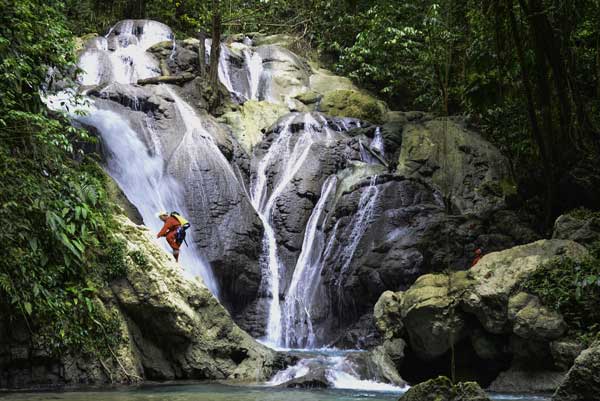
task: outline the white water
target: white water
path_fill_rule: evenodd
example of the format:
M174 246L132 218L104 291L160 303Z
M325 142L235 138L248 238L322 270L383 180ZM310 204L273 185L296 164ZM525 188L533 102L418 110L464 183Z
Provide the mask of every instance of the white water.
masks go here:
M263 280L270 292L269 311L265 342L276 346L281 345L282 330L281 307L279 297L280 279L282 267L278 258L276 238L272 223L272 214L275 202L292 180L306 159L313 143L319 139L332 139L332 134L324 119L319 123L312 114L306 112L303 116L303 122L304 128L299 135L294 135L292 128L292 123L299 114L293 112L284 123L283 127L274 140L266 154L259 163L251 191L251 200L264 225L263 252L261 263L263 274ZM270 194L267 187L268 181L267 177L268 169L273 166L279 166L277 179ZM281 163L277 165L276 161L281 159Z
M173 39L173 34L170 28L163 24L155 21L147 21L137 26L133 20L125 20L115 25L105 37L94 39L94 47L85 51L80 58L78 65L84 72L78 77L81 85L97 85L104 82L135 83L138 79L142 79L161 75L157 60L150 54L145 51L155 44ZM111 37L116 29L120 30L117 37Z
M381 132L381 128L377 127L375 131L374 138L370 146L371 149L376 151L382 156L386 155L385 154L384 143L383 136Z
M276 386L281 385L292 380L299 379L308 375L311 371L320 372L324 377L316 377L326 380L329 387L339 389L381 392L402 393L409 389L405 386L401 387L388 383L362 378L355 365L346 355L354 351L338 352L328 350L320 352L316 355L300 359L297 364L290 366L283 370L278 372L267 384L271 386Z
M99 130L107 153L107 170L142 216L144 223L153 232L158 232L164 223L155 214L161 210L171 211L176 210L185 215L189 216L185 203L185 192L180 181L176 180L168 171L167 156L162 148L160 139L153 129L153 120L148 116L143 127L132 128L124 117L113 111L100 109L92 105L84 116L72 114L74 118ZM173 39L172 31L165 25L151 20L138 24L131 20L126 20L115 25L104 38L94 39L95 46L90 46L81 56L79 66L85 70L79 81L84 85L100 83L108 68L110 80L126 84L135 82L139 79L159 74L156 60L145 51L156 43ZM189 182L190 175L198 174L197 157L214 160L220 171L236 180L232 169L191 107L165 85L161 86L173 100L186 129L175 153L178 158L170 163L176 166L179 160L191 161L182 182ZM195 245L192 229L187 232L187 243L191 246L182 248L179 261L187 276L200 276L214 295L218 296L217 285L210 268ZM110 64L100 64L98 53L103 51L110 59ZM170 253L170 249L163 238L157 242ZM113 40L114 51L108 50L108 40ZM117 28L120 35L111 38Z
M323 266L321 255L325 241L323 227L325 223L322 219L326 204L335 193L337 178L334 174L328 178L323 185L320 198L313 210L307 224L301 252L296 264L293 275L283 308L283 328L284 332L283 343L286 347L315 348L317 340L314 331L310 311Z
M348 226L353 228L349 238L349 244L339 256L341 269L338 278L338 286L341 290L345 276L348 274L348 270L357 247L368 227L376 204L379 193L379 189L376 184L377 176L373 176L370 180L370 185L361 194L357 210Z
M264 77L263 59L255 50L252 46L252 41L246 37L242 43L235 42L229 45L221 44L221 53L219 61L218 74L220 81L236 99L240 101L253 100L269 100L269 96L261 96L260 85L268 80ZM239 58L235 53L240 53L242 61L241 72L233 73L231 66L230 58ZM212 43L210 39L206 39L205 47L209 56Z

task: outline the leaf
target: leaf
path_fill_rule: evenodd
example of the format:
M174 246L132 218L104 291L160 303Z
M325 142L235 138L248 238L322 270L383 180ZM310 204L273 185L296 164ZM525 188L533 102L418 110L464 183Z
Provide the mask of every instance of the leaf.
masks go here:
M29 315L33 314L32 313L32 307L31 303L27 302L26 301L23 305L25 312Z

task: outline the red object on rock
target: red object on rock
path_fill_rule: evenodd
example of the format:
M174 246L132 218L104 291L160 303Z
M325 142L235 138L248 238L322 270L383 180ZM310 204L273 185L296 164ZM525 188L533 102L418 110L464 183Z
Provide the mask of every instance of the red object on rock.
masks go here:
M479 261L482 257L483 256L481 248L477 248L474 252L475 253L475 257L473 261L472 262L471 267L475 266Z

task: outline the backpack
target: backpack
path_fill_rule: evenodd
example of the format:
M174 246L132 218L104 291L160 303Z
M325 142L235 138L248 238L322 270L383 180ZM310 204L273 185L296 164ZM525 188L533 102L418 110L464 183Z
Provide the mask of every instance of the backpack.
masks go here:
M181 225L178 229L177 229L175 238L178 243L180 244L184 242L186 243L186 246L189 246L185 240L186 234L186 230L190 228L191 225L187 219L186 219L177 212L173 211L174 212L171 212L170 216L174 217L178 220Z

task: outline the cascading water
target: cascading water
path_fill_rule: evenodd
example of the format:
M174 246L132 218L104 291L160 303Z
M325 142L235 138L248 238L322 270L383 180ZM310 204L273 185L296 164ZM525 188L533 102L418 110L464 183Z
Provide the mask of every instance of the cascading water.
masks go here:
M138 135L119 114L112 111L93 109L85 116L77 118L84 123L96 127L100 133L108 155L106 167L108 172L115 180L128 198L136 207L142 216L145 224L153 232L158 232L163 224L155 215L158 210L176 211L188 216L187 209L182 201L183 195L181 184L172 177L165 173L164 159L159 147L153 152L140 140ZM217 286L210 269L193 244L193 230L189 230L187 242L193 245L181 253L180 264L186 267L184 271L192 276L200 275L207 286L217 296ZM167 249L164 241L160 241L161 245Z
M381 131L381 127L377 127L374 134L374 138L371 143L370 146L371 149L377 151L381 156L385 156L384 141L383 136Z
M369 186L361 193L357 211L352 218L348 226L352 228L349 239L349 245L343 249L337 257L338 263L340 270L337 281L338 287L340 290L344 280L348 274L348 270L355 252L359 243L367 229L371 219L377 200L379 193L379 189L376 184L377 182L377 176L371 177Z
M294 177L306 159L312 144L318 139L323 138L320 131L325 131L325 138L331 134L327 126L316 121L314 117L308 113L303 116L304 129L301 135L295 137L292 124L297 117L298 113L292 113L285 122L281 131L259 164L251 192L251 200L264 225L263 254L261 260L262 270L265 274L263 280L267 285L270 292L269 314L265 341L271 345L280 345L282 332L281 309L279 297L279 285L281 265L278 258L275 234L272 223L272 213L275 202ZM267 172L268 168L278 159L283 160L278 180L274 183L272 191L269 195ZM292 145L294 138L296 142Z
M79 61L79 68L84 71L78 81L85 86L108 82L129 83L135 83L139 79L143 79L160 75L160 70L157 60L150 54L145 51L156 43L173 40L173 33L169 27L156 21L134 20L125 20L116 24L105 37L99 37L89 44Z
M268 95L268 90L264 87L268 82L263 66L263 60L259 53L252 46L252 40L246 37L242 43L235 42L230 45L221 44L221 56L219 60L219 67L218 73L220 82L225 86L235 99L241 102L248 100L271 100ZM210 54L211 40L207 38L205 45L208 54ZM239 68L230 60L236 59L242 64Z
M202 123L191 107L166 85L159 85L173 101L176 111L185 125L185 132L176 152L178 157L167 164L168 156L163 149L161 140L153 128L154 121L148 115L143 124L132 128L127 118L114 110L107 101L98 102L88 99L91 104L84 115L72 114L73 118L98 129L107 153L107 171L119 185L127 197L137 207L146 225L156 233L162 226L162 222L155 216L158 210L176 211L188 216L183 185L191 174L198 174L195 162L199 156L213 163L215 170L224 172L226 184L237 181L231 166L222 154L209 133L203 128ZM115 82L127 84L134 83L139 79L160 74L157 61L145 50L157 43L174 38L171 30L165 25L154 21L136 20L125 20L116 24L105 37L95 38L86 48L79 60L79 65L83 72L78 79L82 85ZM217 296L217 285L210 268L200 254L193 239L193 230L189 230L187 241L190 247L181 253L180 262L188 275L201 277L209 289ZM178 161L187 159L191 161L184 174L180 181L168 172L169 168L176 168ZM136 110L139 102L134 98L129 106ZM161 245L167 249L165 241L160 241ZM198 196L202 197L201 187Z
M328 178L323 185L321 195L318 202L314 208L306 226L302 249L294 270L292 280L285 301L283 309L283 326L284 330L283 345L287 347L312 348L316 347L316 340L312 322L310 310L323 266L321 256L325 240L323 230L325 222L326 206L335 193L337 178L334 174Z

